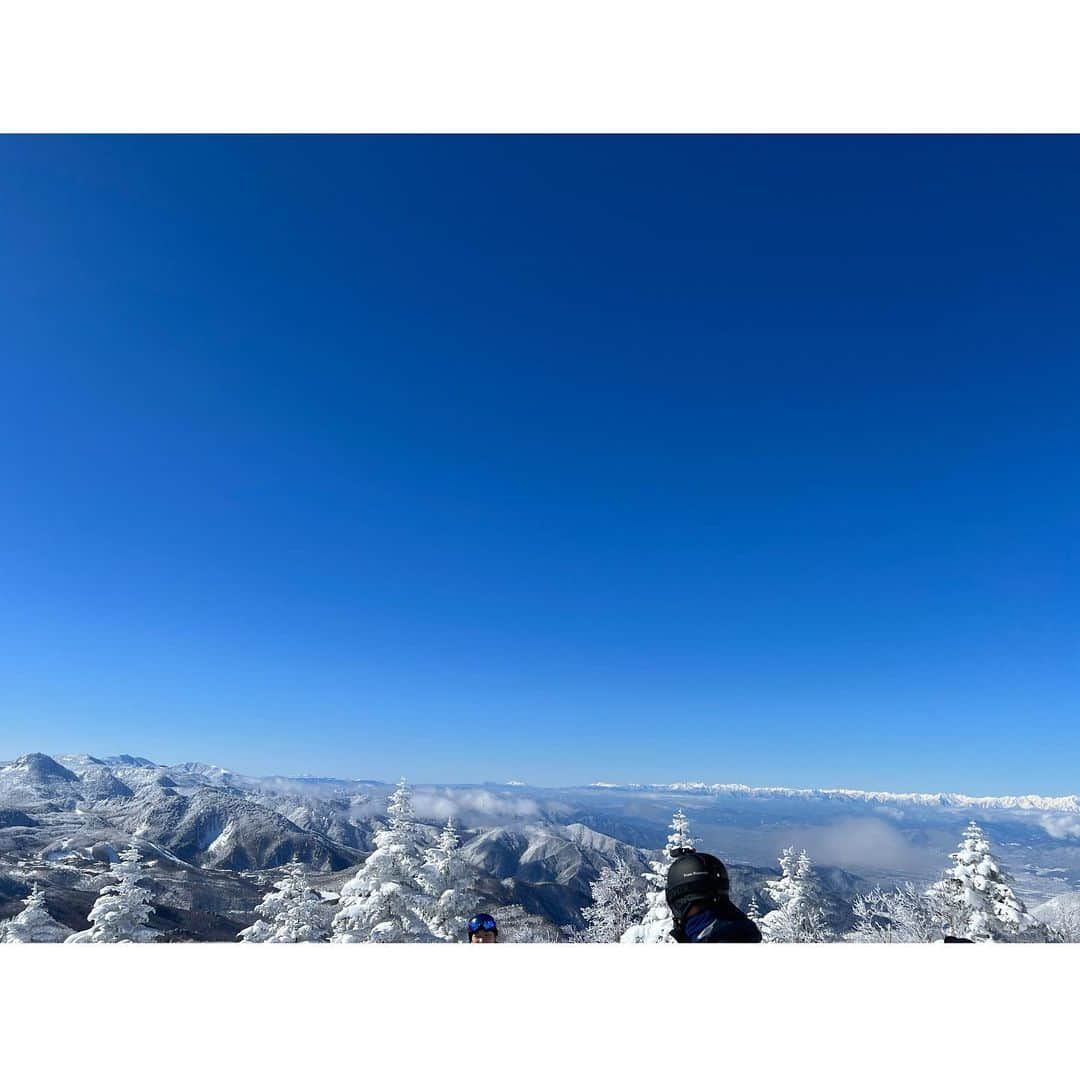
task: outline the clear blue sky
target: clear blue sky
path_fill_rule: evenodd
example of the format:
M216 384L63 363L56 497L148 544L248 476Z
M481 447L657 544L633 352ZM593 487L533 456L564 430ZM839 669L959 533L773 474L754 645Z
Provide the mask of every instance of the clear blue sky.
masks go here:
M520 777L536 783L686 779L989 793L1079 791L1080 140L1072 139L3 139L0 148L0 759L35 750L211 760L242 770L463 781Z

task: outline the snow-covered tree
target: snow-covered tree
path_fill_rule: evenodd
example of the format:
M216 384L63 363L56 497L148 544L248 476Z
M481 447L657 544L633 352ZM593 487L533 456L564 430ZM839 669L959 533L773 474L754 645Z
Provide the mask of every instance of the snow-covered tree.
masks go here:
M756 924L759 924L762 917L756 894L752 894L750 902L746 914L749 919Z
M1046 928L1048 942L1056 943L1080 943L1080 892L1065 892L1057 895L1035 909L1032 913Z
M647 887L646 910L640 922L629 927L619 940L625 944L648 943L675 943L669 934L673 928L673 919L665 897L667 873L674 860L672 852L680 849L693 851L696 838L691 836L689 820L680 808L673 816L666 847L659 858L650 862L650 870L642 873Z
M564 940L564 935L556 925L543 916L526 912L522 906L515 904L496 907L490 912L496 920L498 927L498 942L503 943L556 943Z
M318 892L310 888L302 865L294 858L284 869L283 876L255 909L259 919L251 926L240 932L239 937L247 943L280 943L323 942L328 941L331 911Z
M668 853L681 849L694 850L697 839L691 835L690 823L688 818L680 808L673 815L671 827L672 830L668 837L667 848Z
M417 875L418 884L427 901L423 909L425 919L432 934L439 939L451 942L466 942L468 920L482 904L475 890L477 873L460 854L460 839L451 817L444 827L436 844L428 850Z
M793 847L785 848L779 859L781 877L765 882L765 891L776 908L763 915L758 923L765 941L773 943L817 942L828 941L832 937L823 907L820 887L811 862L805 850L797 853Z
M147 876L142 868L139 851L132 844L120 854L119 861L108 871L114 882L103 887L88 917L90 929L67 936L67 943L151 942L158 937L158 932L147 925L154 912L150 891L137 883Z
M1071 943L1080 944L1080 907L1056 911L1053 920L1047 922L1047 937L1049 941L1056 943Z
M849 940L859 942L895 942L914 943L940 941L943 937L943 921L941 907L934 898L920 892L909 882L902 887L889 891L877 888L856 897L853 903L854 927L848 935Z
M617 857L613 866L605 866L596 880L591 884L592 904L583 908L581 913L586 924L585 929L576 936L576 940L587 942L618 942L626 931L641 920L645 912L645 895L640 874L635 872L621 857Z
M408 783L402 778L388 802L386 825L374 834L375 849L367 858L353 879L343 887L338 908L332 923L332 941L351 943L425 941L437 940L428 927L425 917L428 905L416 877L424 861L420 831L414 819Z
M63 942L71 933L70 929L56 921L48 912L45 903L45 893L39 884L35 882L21 912L11 919L0 924L0 943L52 943Z
M945 933L978 941L1037 941L1046 939L1046 929L1030 914L1011 888L1011 879L994 858L984 832L975 821L970 821L957 850L950 855L953 864L929 893L940 906L944 919Z
M796 878L798 866L798 854L793 846L783 849L779 857L779 864L781 872L780 878L766 881L764 885L765 891L775 908L780 909L797 894Z

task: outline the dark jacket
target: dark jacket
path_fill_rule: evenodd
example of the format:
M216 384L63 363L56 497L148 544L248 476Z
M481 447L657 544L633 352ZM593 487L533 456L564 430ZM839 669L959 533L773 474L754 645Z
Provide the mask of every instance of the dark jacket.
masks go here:
M729 901L725 899L710 906L710 910L714 917L696 937L690 938L679 926L672 930L671 935L674 940L681 943L758 943L762 940L760 932L755 923Z

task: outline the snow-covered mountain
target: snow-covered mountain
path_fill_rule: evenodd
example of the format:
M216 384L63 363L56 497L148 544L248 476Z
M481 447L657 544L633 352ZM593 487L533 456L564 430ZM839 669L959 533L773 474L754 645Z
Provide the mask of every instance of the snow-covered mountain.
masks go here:
M854 789L814 789L783 787L753 787L741 784L690 782L642 785L623 785L607 782L596 782L590 787L610 791L640 792L715 796L746 799L783 799L865 804L950 808L976 810L1032 810L1080 814L1080 795L1049 796L1033 795L1011 796L975 796L953 793L901 793L866 791Z
M584 807L587 803L608 823L600 828L624 840L623 826L633 826L639 834L654 835L672 804L684 807L705 847L725 857L760 865L775 859L777 850L790 844L806 848L819 865L839 867L887 885L928 883L937 877L967 822L974 818L989 829L1028 903L1037 904L1064 890L1080 888L1080 797L1073 795L983 795L876 792L853 789L817 789L694 782L648 785L624 785L606 781L576 792L578 818L593 823Z
M102 763L89 759L92 763L83 775L79 775L65 767L56 760L41 753L31 753L0 766L0 805L18 808L39 805L61 805L73 808L76 803L131 795L133 791Z
M82 755L65 755L58 759L32 753L0 767L0 808L33 816L38 837L42 855L53 860L83 854L92 857L95 844L121 844L130 836L160 847L179 862L205 868L251 870L284 864L295 857L318 870L336 870L355 863L361 851L320 831L313 819L306 827L291 820L281 809L296 810L296 799L287 799L283 808L275 792L261 795L240 784L232 785L229 771L203 765L159 766L145 759L126 756L109 760ZM360 832L352 831L348 839L360 840Z
M462 853L480 876L484 897L552 927L578 924L593 881L620 859L639 873L664 842L674 808L688 812L699 848L719 854L730 867L735 902L761 901L764 880L776 874L776 855L786 846L806 847L817 864L829 907L840 930L852 895L873 883L928 882L939 874L969 816L986 825L1031 907L1080 888L1080 800L1075 796L984 796L911 794L716 784L623 785L607 782L580 788L540 789L515 781L504 784L420 786L413 791L416 814L431 838L451 814L462 832ZM318 886L333 896L370 852L392 788L381 781L301 776L252 777L201 761L162 766L144 757L28 754L0 765L0 918L8 916L34 880L47 886L50 910L60 921L79 930L102 876L127 844L134 842L150 871L163 939L233 940L258 901L267 875L295 858L304 864Z

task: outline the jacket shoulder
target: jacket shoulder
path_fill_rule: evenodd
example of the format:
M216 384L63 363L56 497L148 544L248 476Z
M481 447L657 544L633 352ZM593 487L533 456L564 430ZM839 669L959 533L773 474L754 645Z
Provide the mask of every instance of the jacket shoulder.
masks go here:
M699 941L710 943L760 943L762 939L760 931L754 922L729 902L718 910L716 919Z

